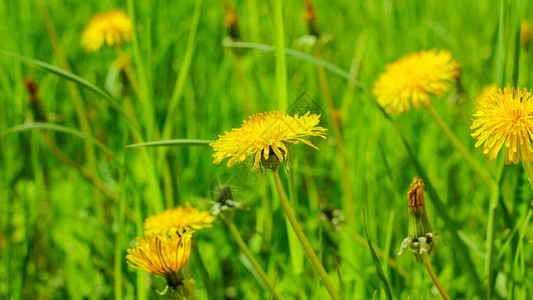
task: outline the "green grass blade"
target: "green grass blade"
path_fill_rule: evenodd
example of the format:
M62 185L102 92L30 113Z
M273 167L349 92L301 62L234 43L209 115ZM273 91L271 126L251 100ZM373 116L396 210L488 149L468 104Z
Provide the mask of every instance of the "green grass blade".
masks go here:
M144 121L145 121L144 127L146 131L146 139L152 139L155 131L154 118L154 111L150 97L151 93L144 64L141 58L141 53L138 34L136 17L134 4L132 0L127 0L127 11L133 25L134 30L132 30L132 39L133 51L139 85L140 91L139 99L142 107Z
M287 75L286 58L285 45L284 47L285 41L283 18L283 0L273 0L273 6L274 16L273 16L275 28L275 44L275 50L276 82L278 98L278 110L285 110L287 107Z
M117 229L115 239L115 243L114 256L115 260L114 265L114 285L115 299L123 299L123 274L122 270L124 255L123 249L124 241L127 237L124 229L125 227L126 190L126 179L127 151L124 154L119 184L120 188L120 194L118 206ZM127 142L128 135L124 134L123 143Z
M167 108L167 113L163 130L163 139L168 139L170 136L172 127L175 119L174 112L179 103L179 100L182 98L186 79L187 79L194 54L196 46L196 38L198 26L201 14L202 0L196 1L196 5L188 37L184 58L172 94L169 104Z
M366 89L364 85L355 79L347 72L341 68L329 62L322 60L317 59L314 57L302 52L286 48L285 51L287 55L297 59L312 63L323 67L331 72L344 78L355 84L361 88ZM274 52L275 48L269 45L256 43L242 42L229 41L225 40L223 46L231 48L239 48L257 50L267 52Z
M211 140L186 139L172 139L170 140L165 140L149 142L133 144L125 146L128 148L147 147L172 146L209 146L209 144L215 142Z
M366 239L368 244L368 249L370 250L372 258L376 268L376 272L377 272L386 293L388 299L391 300L393 299L390 287L388 281L384 272L383 271L380 261L375 252L372 244L369 238L367 231L366 222L366 217L363 209L363 211L364 227Z
M20 132L35 130L43 130L56 131L68 134L79 137L88 141L92 143L108 155L114 158L113 152L105 145L99 141L92 137L88 136L80 131L64 126L48 123L40 123L31 123L15 126L7 129L0 132L0 139L1 139L10 134Z
M37 60L29 58L16 54L1 50L0 49L0 54L13 57L33 66L60 76L64 78L75 82L91 90L102 97L110 106L118 112L129 122L131 126L136 127L123 109L116 101L113 97L103 90L92 83L70 72L64 70L53 65Z

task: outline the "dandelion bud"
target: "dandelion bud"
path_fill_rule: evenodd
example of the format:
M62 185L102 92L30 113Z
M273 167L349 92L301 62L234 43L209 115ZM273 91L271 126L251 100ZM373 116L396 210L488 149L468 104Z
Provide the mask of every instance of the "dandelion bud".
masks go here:
M228 31L228 34L231 38L232 39L236 41L240 40L241 38L240 32L238 24L239 21L238 16L235 9L232 5L232 4L228 2L225 4L226 10L226 14L224 20L225 25Z
M320 36L320 34L317 23L317 13L311 1L312 0L305 0L304 3L305 7L304 14L304 18L307 23L308 27L309 34L313 36L318 37Z
M428 219L425 206L424 194L424 184L422 179L415 178L408 193L409 209L409 235L403 241L399 255L401 255L404 249L408 246L418 260L423 253L426 252L433 255L436 250L437 246L433 231Z
M522 45L525 49L529 49L529 48L531 41L532 35L531 28L531 24L529 21L523 20L521 24L520 39L520 41Z
M28 76L24 78L24 83L27 90L30 96L30 104L34 114L34 117L35 121L42 122L46 122L46 116L44 112L44 110L41 103L38 91L38 87L35 81L30 77Z

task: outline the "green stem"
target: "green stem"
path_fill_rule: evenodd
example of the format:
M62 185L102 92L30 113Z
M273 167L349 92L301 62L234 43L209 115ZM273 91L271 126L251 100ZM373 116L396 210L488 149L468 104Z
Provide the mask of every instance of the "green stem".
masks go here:
M259 264L255 258L242 238L238 230L235 226L232 218L227 218L225 221L235 241L240 249L246 257L250 262L255 271L259 276L264 284L273 294L275 298L279 300L283 299L283 296L279 292L274 289L274 286L267 275L263 269Z
M202 0L196 1L195 8L185 50L185 53L183 59L170 100L166 109L167 113L165 119L161 136L161 140L165 140L170 139L176 118L175 111L179 104L184 92L186 79L187 79L194 55L196 46L196 39L198 26L202 10ZM166 157L167 147L160 147L158 154L158 159L156 163L157 170L161 169Z
M339 300L341 299L333 284L324 268L315 253L306 237L301 228L297 220L292 211L289 203L285 195L280 179L279 175L277 171L272 171L273 178L275 182L276 189L283 209L292 227L309 258L319 276L326 287L332 299Z
M480 175L485 182L490 186L494 185L495 181L488 174L487 170L480 165L474 158L472 155L464 146L441 117L432 105L425 106L434 120L439 126L443 131L452 144L463 156L471 166L478 175Z
M524 168L526 172L527 176L528 177L531 188L533 189L533 170L530 163L527 163L523 161L522 160Z
M444 300L449 300L451 299L444 288L441 284L439 280L432 267L428 257L427 252L423 252L422 257L423 263L427 270L432 280L439 291Z
M192 279L189 268L189 265L186 265L184 272L184 278L183 283L187 294L189 299L192 300L197 300L196 293L194 286L194 282Z

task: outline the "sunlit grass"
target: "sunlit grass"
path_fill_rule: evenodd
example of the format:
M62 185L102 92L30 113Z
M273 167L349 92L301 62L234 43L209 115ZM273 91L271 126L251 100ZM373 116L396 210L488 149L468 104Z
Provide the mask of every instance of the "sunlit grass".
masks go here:
M218 218L209 229L194 232L190 260L180 273L193 279L196 299L325 299L336 293L345 299L388 299L387 284L394 299L426 299L440 296L431 279L437 279L452 299L524 299L533 298L531 200L533 194L522 165L505 165L502 152L493 163L477 149L470 128L476 108L476 97L484 86L495 83L497 87L532 87L533 46L525 47L522 20L533 21L533 7L528 1L484 1L418 2L368 1L314 2L321 39L310 45L303 2L234 0L241 40L227 40L224 3L208 1L88 1L0 1L0 287L0 297L14 299L51 298L79 299L86 298L162 299L167 280L126 266L127 249L135 248L136 237L144 237L143 221L150 216L189 202L194 207L213 212L219 184L230 185L238 209L232 210L231 218ZM212 163L213 148L207 146L250 115L270 111L322 114L320 125L328 130L328 140L310 137L320 152L304 146L289 147L288 163L282 163L276 180L263 168L253 169L253 156L229 169ZM461 76L446 93L431 97L432 108L391 116L379 106L371 92L385 65L413 52L446 48L461 67ZM435 256L428 258L435 276L428 276L423 264L410 255L396 256L408 229L407 192L414 176L425 180L427 213L434 232L443 235ZM114 49L103 45L98 52L86 52L81 42L83 31L94 14L120 8L134 21L132 38ZM298 240L303 233L316 257L309 260ZM28 78L35 82L38 92L28 92ZM317 275L312 267L320 264L326 274ZM297 222L302 232L293 233L290 222ZM36 117L35 100L44 114ZM278 202L278 190L288 201ZM286 220L284 210L295 214ZM332 280L325 284L320 277Z

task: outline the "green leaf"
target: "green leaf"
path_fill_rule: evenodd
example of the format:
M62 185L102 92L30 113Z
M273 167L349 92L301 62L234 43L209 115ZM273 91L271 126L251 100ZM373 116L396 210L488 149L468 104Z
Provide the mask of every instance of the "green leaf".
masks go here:
M55 74L79 84L91 90L102 97L106 102L123 116L129 122L132 127L137 128L129 118L127 114L114 98L106 92L92 83L76 75L53 65L37 60L29 58L16 54L1 50L0 49L0 54L13 57L22 61L28 64L41 69Z
M186 139L172 139L170 140L165 140L149 142L133 144L125 146L128 148L147 147L170 146L209 146L209 144L215 142L211 140Z
M110 149L105 145L99 141L92 137L86 135L80 131L64 126L48 123L41 123L37 122L35 123L30 123L16 126L12 127L0 132L0 139L12 133L28 131L35 130L46 130L62 132L68 134L76 136L89 141L104 152L113 158L114 158L114 155Z
M370 250L373 261L376 267L376 270L384 288L388 299L391 300L393 299L390 287L385 274L382 269L381 263L380 262L375 252L372 244L369 238L367 231L366 222L366 217L363 209L364 225L365 234L367 241L369 250Z

